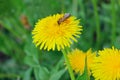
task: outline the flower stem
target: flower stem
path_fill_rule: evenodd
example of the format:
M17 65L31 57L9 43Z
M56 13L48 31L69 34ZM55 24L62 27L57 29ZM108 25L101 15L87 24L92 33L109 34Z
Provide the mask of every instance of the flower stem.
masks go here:
M67 56L67 52L64 50L62 50L62 52L64 56L67 66L71 79L71 80L75 80L75 79L72 68L71 69L70 63Z
M115 5L115 1L113 0L111 0L111 8L112 12L111 10L112 16L112 22L111 20L112 26L112 34L111 41L113 46L116 36L116 16Z
M96 23L96 30L97 38L97 42L96 47L99 48L100 40L100 24L98 11L97 6L97 0L92 0L92 2L94 10L94 16Z
M65 9L64 0L61 0L61 13L64 13L65 11Z
M78 16L77 15L78 11L77 13L78 5L78 0L73 0L72 3L72 12L74 16Z

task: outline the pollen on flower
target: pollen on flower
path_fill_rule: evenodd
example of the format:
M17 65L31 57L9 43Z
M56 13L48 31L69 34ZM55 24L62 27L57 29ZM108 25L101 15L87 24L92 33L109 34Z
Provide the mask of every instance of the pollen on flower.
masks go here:
M75 38L79 38L82 30L82 26L79 26L80 21L78 20L73 16L71 16L64 21L60 23L60 24L59 26L58 21L62 16L63 18L64 14L55 14L57 15L49 16L40 20L38 20L38 21L35 26L35 27L32 32L33 36L32 39L33 37L33 42L35 45L40 47L40 49L48 50L48 51L52 49L53 50L57 49L58 50L64 49L66 47L70 47L70 45L71 45L73 41L77 42L77 39Z

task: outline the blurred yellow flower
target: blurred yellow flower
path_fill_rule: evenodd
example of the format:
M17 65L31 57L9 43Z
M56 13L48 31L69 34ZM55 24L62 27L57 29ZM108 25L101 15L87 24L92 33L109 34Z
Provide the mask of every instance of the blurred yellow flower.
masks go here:
M92 66L92 71L93 75L95 78L95 80L120 80L120 50L116 49L113 47L112 48L112 49L107 48L101 51L98 52L99 56L95 58L94 63Z
M94 52L93 54L91 49L90 49L86 52L81 51L81 50L76 49L74 50L70 53L68 55L69 60L72 68L76 73L80 73L82 75L84 71L85 65L85 57L87 57L87 66L89 75L90 75L91 65L93 62L93 60L96 55Z
M58 23L59 19L63 17L65 15L63 14L55 14L57 15L49 16L47 17L42 19L37 22L33 31L32 30L33 38L33 43L35 43L35 45L40 47L40 49L44 49L45 50L47 49L48 51L52 49L53 50L55 50L57 47L57 50L60 50L65 48L66 47L70 47L70 46L72 43L72 41L76 41L74 42L78 41L76 39L77 36L78 38L80 33L81 35L82 27L83 26L79 26L79 20L75 20L77 19L73 16L71 16L63 21L59 24Z

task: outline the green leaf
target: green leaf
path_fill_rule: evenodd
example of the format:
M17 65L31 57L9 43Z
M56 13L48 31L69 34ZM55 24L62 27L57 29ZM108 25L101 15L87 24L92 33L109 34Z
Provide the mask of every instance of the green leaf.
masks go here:
M32 68L29 68L29 69L25 71L24 75L23 80L30 80L31 78Z
M60 69L63 67L64 59L62 56L61 58L54 68L52 68L50 75L50 76L49 80L59 80L64 73L65 73L66 69L64 68L65 69Z
M59 80L64 73L65 73L66 69L63 69L51 75L49 80Z
M24 63L30 66L30 67L34 67L39 66L39 62L35 60L34 61L34 56L26 56L24 60Z
M45 67L44 67L38 66L40 67L35 67L34 70L34 72L36 80L49 80L49 72L47 68Z
M36 47L32 44L32 40L31 37L28 37L28 42L27 40L26 44L24 48L24 52L26 53L25 62L27 64L30 66L35 67L33 66L38 66L39 64L39 57L38 53L39 55L37 48L34 48Z
M32 42L32 40L31 36L29 37L28 38L28 39L24 48L25 53L30 56L32 56L38 53L37 49Z

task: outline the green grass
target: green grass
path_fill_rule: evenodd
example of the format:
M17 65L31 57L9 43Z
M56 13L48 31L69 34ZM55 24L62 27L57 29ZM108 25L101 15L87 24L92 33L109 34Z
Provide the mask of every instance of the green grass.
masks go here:
M20 79L27 80L25 79L32 80L40 80L45 79L49 79L54 80L52 79L61 80L70 80L70 77L68 72L65 67L62 53L58 51L49 51L40 50L37 48L35 46L32 42L32 36L31 32L34 27L35 23L40 19L53 14L60 13L69 13L77 17L77 19L80 19L80 23L83 27L83 30L80 38L78 38L78 42L71 45L71 49L77 48L86 51L90 48L91 48L95 51L97 51L106 47L108 47L115 46L115 47L120 49L119 43L120 44L119 38L120 40L120 29L119 16L120 12L119 8L120 6L120 2L118 3L117 1L113 0L109 1L103 0L54 0L11 0L7 1L7 2L3 0L4 1L0 1L0 80L16 80L18 75ZM23 15L27 18L27 22L29 23L29 29L26 29L24 24L22 23L21 18L22 14ZM36 78L36 75L40 77ZM39 72L42 71L41 73Z

